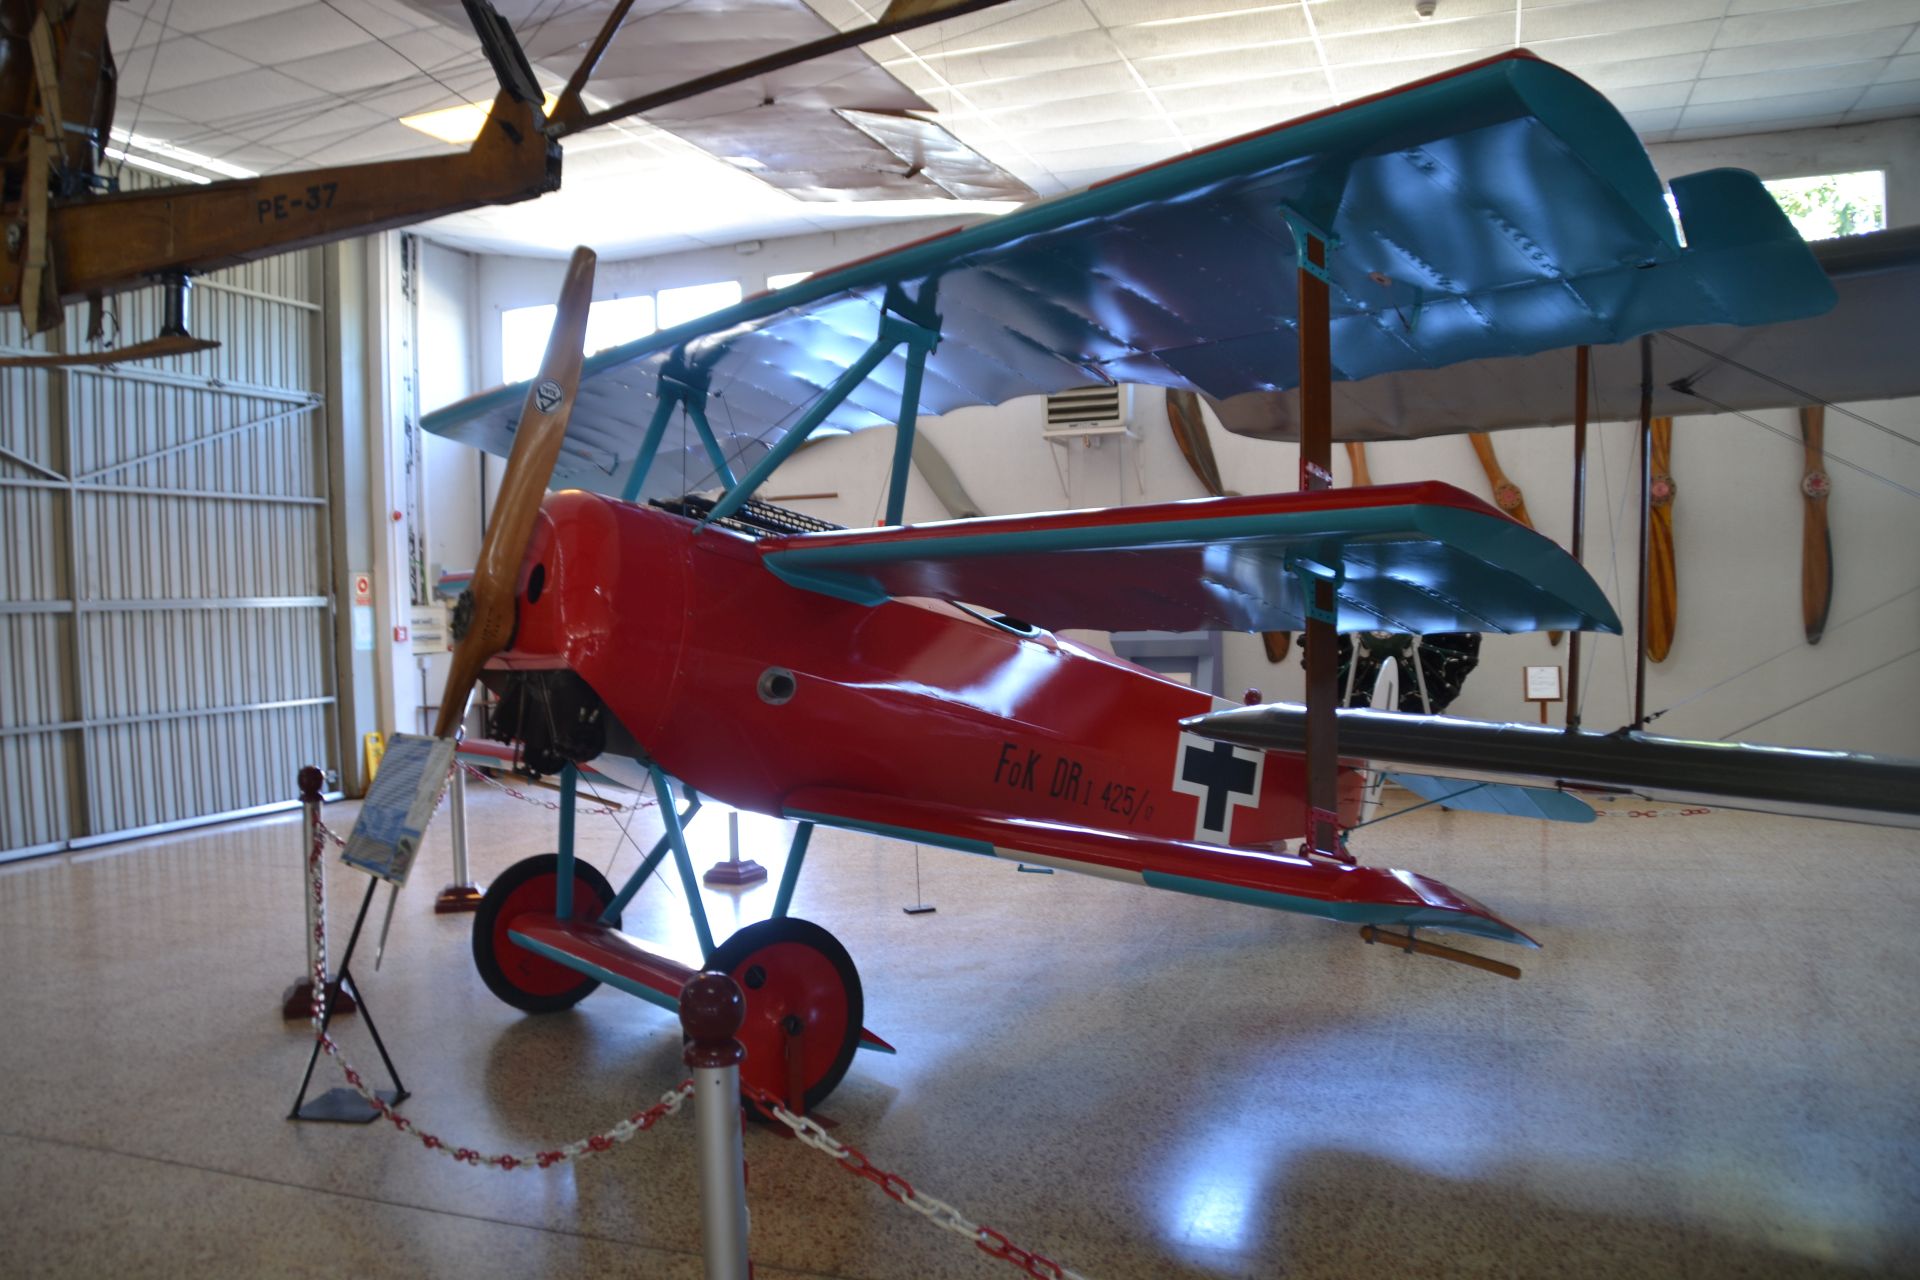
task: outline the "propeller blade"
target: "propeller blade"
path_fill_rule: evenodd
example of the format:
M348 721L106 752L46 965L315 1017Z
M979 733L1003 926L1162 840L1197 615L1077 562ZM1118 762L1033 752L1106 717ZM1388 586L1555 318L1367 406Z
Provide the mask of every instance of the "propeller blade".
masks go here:
M1802 590L1803 619L1809 644L1817 644L1823 636L1832 598L1832 551L1827 508L1831 482L1824 468L1824 406L1803 407L1800 415L1805 457L1801 489L1803 496L1803 557Z
M1213 497L1225 496L1224 486L1201 414L1198 395L1191 391L1171 389L1166 394L1166 412L1177 444L1188 465L1205 490Z
M506 646L514 630L519 573L543 497L550 482L578 388L596 259L592 249L576 248L560 293L556 317L540 372L530 384L490 526L486 532L470 586L472 612L465 631L457 641L434 735L450 737L464 717L468 696L485 663Z
M1651 419L1651 507L1649 560L1647 654L1651 661L1662 662L1670 650L1677 623L1677 586L1672 506L1676 490L1671 474L1671 442L1672 420L1669 416Z
M1349 456L1352 476L1352 484L1357 487L1365 487L1373 485L1364 444L1360 442L1346 442L1345 448Z
M1469 433L1469 438L1491 486L1494 502L1505 513L1530 529L1534 528L1521 489L1506 476L1496 456L1491 438L1487 432ZM1562 642L1563 632L1555 630L1548 633L1551 645L1557 646Z

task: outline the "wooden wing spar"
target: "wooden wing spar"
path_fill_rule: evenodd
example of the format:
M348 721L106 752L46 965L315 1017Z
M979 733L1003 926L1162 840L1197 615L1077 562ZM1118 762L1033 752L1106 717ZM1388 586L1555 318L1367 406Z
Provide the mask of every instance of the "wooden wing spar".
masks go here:
M1621 339L1682 324L1760 324L1816 314L1833 304L1833 286L1755 177L1723 169L1675 179L1670 185L1687 237L1681 244L1660 182L1627 122L1594 90L1569 73L1519 51L1267 130L838 269L589 359L558 482L634 499L709 487L722 479L715 455L739 470L756 463L797 423L810 432L854 430L896 422L910 375L920 378L913 407L929 413L1120 381L1191 389L1215 396L1289 388L1297 381L1295 229L1317 228L1338 240L1329 257L1332 371L1339 380ZM508 387L427 415L427 428L503 454L523 390Z

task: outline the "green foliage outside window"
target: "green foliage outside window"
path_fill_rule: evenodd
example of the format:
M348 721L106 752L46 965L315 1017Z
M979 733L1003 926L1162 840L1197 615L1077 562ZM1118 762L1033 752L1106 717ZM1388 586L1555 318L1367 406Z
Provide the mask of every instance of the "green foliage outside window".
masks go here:
M1885 228L1885 174L1880 169L1857 172L1771 180L1764 183L1801 235L1810 241L1877 231Z

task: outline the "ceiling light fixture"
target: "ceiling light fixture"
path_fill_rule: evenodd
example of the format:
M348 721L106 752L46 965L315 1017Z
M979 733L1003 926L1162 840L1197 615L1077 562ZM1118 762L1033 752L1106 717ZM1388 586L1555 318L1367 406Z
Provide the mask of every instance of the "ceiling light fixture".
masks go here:
M176 145L160 139L135 134L115 126L111 131L111 137L125 148L140 150L230 178L243 179L258 176L256 172Z
M1437 0L1415 0L1414 9L1417 17L1423 22L1434 18L1437 8Z
M467 145L477 139L491 111L491 102L464 104L398 118L401 124L452 145ZM542 111L549 115L557 101L557 96L549 92L543 95Z
M139 156L133 155L113 147L106 147L102 150L108 158L146 170L192 183L202 185L210 184L211 180L205 176Z

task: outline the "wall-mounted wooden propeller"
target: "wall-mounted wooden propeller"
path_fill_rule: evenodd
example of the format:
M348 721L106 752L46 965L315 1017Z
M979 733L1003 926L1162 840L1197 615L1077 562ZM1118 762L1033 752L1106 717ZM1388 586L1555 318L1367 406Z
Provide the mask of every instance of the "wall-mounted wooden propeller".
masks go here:
M514 633L520 572L539 509L554 470L578 387L596 262L594 251L581 246L572 256L559 298L557 314L540 371L529 388L493 514L461 609L464 614L434 732L439 738L453 735L464 717L468 698L484 664L508 644Z
M1167 416L1176 442L1188 465L1207 492L1214 497L1227 496L1206 429L1198 395L1191 391L1169 390L1166 395ZM1290 648L1290 634L1283 631L1261 633L1268 661L1277 664L1284 660Z
M1535 528L1526 507L1523 491L1504 472L1499 463L1490 435L1485 432L1468 433L1470 440L1491 486L1494 502L1501 510L1530 529ZM1550 643L1556 646L1561 643L1563 636L1561 630L1548 631Z
M1823 636L1832 599L1832 548L1827 509L1832 482L1824 469L1824 406L1817 405L1801 408L1800 421L1805 453L1801 490L1803 497L1803 549L1802 602L1804 627L1809 644L1817 644Z
M1677 492L1671 472L1671 437L1673 420L1669 417L1657 417L1650 420L1651 460L1648 584L1647 657L1656 663L1664 660L1670 650L1677 626L1677 584L1672 504Z

